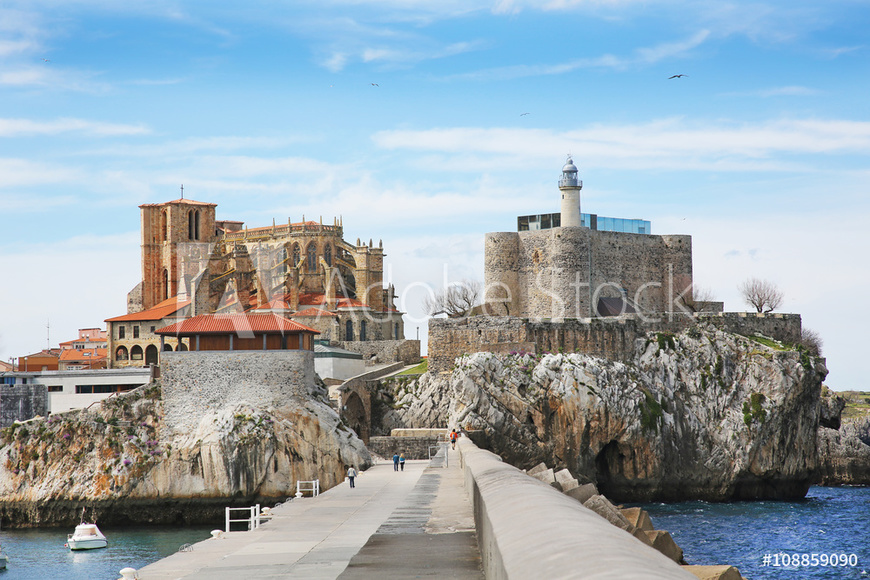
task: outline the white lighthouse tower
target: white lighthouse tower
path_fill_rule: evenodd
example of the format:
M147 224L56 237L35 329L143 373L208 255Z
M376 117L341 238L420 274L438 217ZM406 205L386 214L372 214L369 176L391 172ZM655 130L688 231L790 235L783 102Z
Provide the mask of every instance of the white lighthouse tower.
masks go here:
M562 170L562 176L559 183L559 187L561 191L561 227L581 227L580 194L582 187L582 182L578 178L578 169L573 163L573 159L569 156Z

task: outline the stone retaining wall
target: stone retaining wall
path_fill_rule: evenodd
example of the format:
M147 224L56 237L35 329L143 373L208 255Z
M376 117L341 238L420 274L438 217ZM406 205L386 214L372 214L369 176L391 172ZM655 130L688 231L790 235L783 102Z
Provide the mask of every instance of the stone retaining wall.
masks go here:
M574 578L581 575L588 578L685 580L697 580L696 576L682 568L669 558L613 525L572 498L506 464L496 455L478 448L466 437L458 441L467 492L472 497L475 521L485 578L492 580L538 578Z
M438 445L445 442L443 438L421 437L403 437L381 436L371 436L367 446L370 452L385 458L390 459L396 453L404 453L407 459L429 459L429 447Z
M343 348L362 355L367 365L392 362L401 362L407 365L419 363L421 357L419 340L373 340L371 341L341 341L332 343Z
M43 384L19 384L17 385L3 385L0 389L0 427L7 427L16 421L23 421L38 416L46 416L48 408L47 386Z
M314 352L305 350L276 350L272 351L202 351L162 352L161 375L166 427L177 432L188 432L194 429L204 415L230 404L244 402L266 408L283 406L295 399L308 398L314 385Z

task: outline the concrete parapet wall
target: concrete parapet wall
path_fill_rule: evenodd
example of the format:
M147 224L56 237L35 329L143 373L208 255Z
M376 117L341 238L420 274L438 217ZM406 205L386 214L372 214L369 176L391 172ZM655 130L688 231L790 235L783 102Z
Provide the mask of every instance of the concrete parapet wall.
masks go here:
M793 345L801 340L801 316L797 314L785 313L719 312L721 313L698 313L695 318L700 322L708 322L727 332L748 336L755 334L760 334Z
M484 571L487 579L559 578L696 580L696 577L665 556L613 525L578 502L502 461L498 456L478 448L466 437L458 442L467 492L472 498L476 528Z
M7 427L16 421L22 421L30 419L36 416L46 416L48 408L48 397L46 384L19 384L17 385L5 385L0 388L0 427Z
M162 352L161 376L166 425L168 429L181 432L192 431L204 415L231 404L244 402L266 407L278 407L288 404L294 399L307 398L314 383L314 352L305 350L276 350L272 351L204 351Z

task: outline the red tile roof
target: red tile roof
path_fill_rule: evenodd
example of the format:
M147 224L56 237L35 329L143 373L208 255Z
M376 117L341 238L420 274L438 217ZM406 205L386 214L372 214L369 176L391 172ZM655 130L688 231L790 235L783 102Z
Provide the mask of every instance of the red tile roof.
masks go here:
M339 315L324 309L312 307L296 312L291 315L291 318L302 317L312 317L329 316L336 317Z
M60 356L59 360L64 362L79 361L95 361L105 359L107 355L107 349L103 348L99 348L95 349L69 349L62 352Z
M156 334L165 335L177 335L186 336L200 334L229 334L243 332L250 332L263 334L300 333L304 332L318 334L319 331L275 314L246 314L204 315L196 316L156 330Z
M180 301L175 297L171 297L149 309L139 312L106 319L106 322L141 321L156 320L160 320L180 310L190 304L190 300Z
M317 306L326 304L326 296L322 293L306 293L299 296L299 306ZM367 304L355 299L338 296L336 298L336 308L342 308L355 307L364 308L368 308Z

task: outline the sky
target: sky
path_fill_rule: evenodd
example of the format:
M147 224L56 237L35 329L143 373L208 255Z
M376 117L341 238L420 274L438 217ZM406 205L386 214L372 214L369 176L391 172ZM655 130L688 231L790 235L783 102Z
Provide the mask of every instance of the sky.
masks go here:
M581 172L583 212L651 220L653 233L692 235L695 284L708 289L730 312L747 310L737 286L751 276L771 281L785 293L781 311L801 313L804 325L822 335L830 388L870 390L863 368L866 347L870 202L870 4L867 0L716 2L657 0L387 0L209 1L5 0L0 6L0 268L0 361L22 356L75 337L78 328L105 327L104 319L126 313L126 293L140 281L139 205L184 197L217 204L217 219L243 220L248 226L342 216L346 240L384 240L387 279L396 285L409 339L427 331L422 302L430 289L467 279L482 280L484 233L516 230L516 216L559 211L558 178L569 153Z

